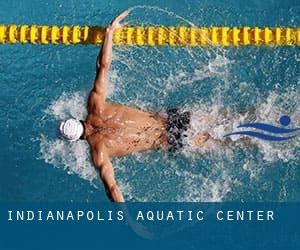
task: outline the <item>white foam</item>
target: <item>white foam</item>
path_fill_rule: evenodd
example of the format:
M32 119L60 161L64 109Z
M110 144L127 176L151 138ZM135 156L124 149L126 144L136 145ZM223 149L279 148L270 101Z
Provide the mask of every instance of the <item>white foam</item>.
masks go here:
M220 150L220 147L225 140L224 135L233 131L240 131L247 130L243 128L237 129L239 125L250 121L259 122L270 123L279 126L278 122L280 117L287 112L291 116L294 127L299 127L299 121L300 107L296 104L300 102L300 94L292 90L288 90L284 93L278 94L271 92L264 102L258 102L253 112L247 112L242 114L230 109L224 110L224 105L218 101L210 105L199 103L193 107L185 107L185 110L192 110L191 123L191 128L188 132L186 143L185 153L189 154L196 151L201 152L207 152L207 150ZM291 141L284 143L276 143L253 138L249 138L251 143L257 145L260 151L264 155L264 160L269 162L279 160L286 162L295 159L295 157L299 157L296 152L300 145L300 138L298 137ZM196 148L193 142L194 138L205 133L209 133L212 138L217 141L207 143L203 148ZM230 137L232 142L233 141L239 142L241 138L245 138L247 136L235 135ZM246 151L249 143L242 143L238 146L243 146ZM286 108L290 106L290 111ZM234 150L234 146L230 149ZM222 147L229 147L227 145Z
M209 142L201 149L193 147L191 141L187 141L188 146L183 153L192 160L191 167L195 164L199 158L211 159L213 164L210 176L205 176L201 173L194 173L186 169L182 169L176 161L171 160L165 155L152 158L144 153L139 153L130 157L130 164L126 164L121 160L114 160L114 166L120 187L124 193L127 200L150 201L164 200L164 197L159 197L152 193L139 194L139 190L143 189L143 170L133 168L136 163L147 162L143 165L148 169L155 168L164 160L166 167L160 174L169 178L172 173L176 174L180 181L178 185L182 191L178 193L174 199L178 201L217 201L226 200L227 195L231 193L232 187L239 181L232 174L232 169L235 164L223 166L224 162L229 162L234 159L237 146L242 148L249 155L241 164L240 169L248 173L251 180L256 181L261 174L265 162L273 162L279 160L286 162L292 160L299 159L297 152L300 146L299 138L287 144L276 144L251 138L251 143L257 146L263 158L254 161L247 144L240 143L233 145L223 145L224 140L223 134L231 131L238 125L256 117L254 121L277 123L280 116L286 111L290 114L294 122L294 127L299 126L300 108L299 110L300 95L291 89L285 93L277 94L272 91L264 101L257 102L254 114L248 113L242 114L224 107L220 100L216 100L211 104L199 103L191 107L187 106L183 109L192 111L191 129L189 133L189 139L200 133L208 132L215 140ZM81 178L91 182L98 181L98 176L90 161L88 145L84 142L80 141L72 144L56 139L49 138L45 135L41 135L40 142L40 149L41 157L46 163L65 170L70 174L76 174ZM52 119L63 119L72 116L82 119L86 114L86 94L74 93L65 93L51 104L45 112ZM130 178L141 178L141 182L133 184ZM238 141L241 137L233 139ZM143 103L146 108L147 103Z
M52 139L41 133L40 142L40 158L45 160L43 161L56 167L65 169L70 174L76 174L84 179L92 182L97 176L97 174L90 162L89 151L87 143L83 141L78 141L74 143L69 143L57 138ZM48 116L49 120L54 119L56 124L59 120L69 118L70 116L79 119L84 119L86 115L86 99L87 95L76 92L74 93L63 93L57 100L53 101L49 107L45 110L45 114ZM51 129L55 131L55 127Z
M117 180L127 200L148 201L217 201L226 200L236 186L243 186L240 176L248 175L251 181L259 180L265 166L275 161L300 161L299 154L300 138L281 144L276 144L256 139L251 139L250 143L260 150L257 154L250 145L240 142L241 136L230 137L235 143L224 144L224 134L233 131L238 125L250 121L264 122L277 124L280 116L285 113L291 115L295 127L300 127L300 97L299 90L291 88L279 94L274 91L264 98L259 92L254 83L241 82L238 86L240 96L256 96L253 105L254 112L238 113L234 107L228 108L225 102L228 91L232 86L229 80L231 75L230 67L237 62L228 59L223 49L206 49L192 50L188 48L173 48L169 50L164 47L164 54L158 48L131 48L114 48L114 60L109 79L109 95L112 99L121 100L127 104L139 107L146 110L153 110L167 107L170 94L182 86L189 87L199 81L210 79L218 81L214 86L215 90L209 101L202 101L196 100L193 105L185 105L183 109L188 110L192 112L191 128L188 132L184 153L186 157L185 166L180 165L179 161L163 153L157 154L140 153L123 158L114 158L113 163ZM40 149L41 157L45 162L91 182L98 181L98 176L90 161L88 145L82 141L70 144L46 135L40 135ZM64 93L56 100L52 102L45 112L46 120L56 122L69 116L84 119L86 115L86 103L87 93ZM196 148L192 142L196 135L207 132L215 140L209 140L204 147ZM130 84L137 84L135 92L127 92ZM199 160L203 161L203 166L211 166L206 172L200 168ZM242 159L237 158L237 149L242 150L245 155ZM185 20L164 9L161 13L167 13L173 17ZM193 67L185 67L189 63L193 63ZM148 92L144 86L152 93L150 99ZM133 9L143 9L144 5ZM157 9L149 8L151 12ZM158 75L157 70L162 70Z
M77 92L73 93L66 93L64 92L56 101L52 102L50 106L45 110L45 113L59 120L66 119L70 117L73 117L79 119L84 119L87 114L86 107L85 109L86 103L87 93L81 93Z
M292 127L300 127L300 121L299 119L300 115L300 93L298 93L292 89L287 89L286 91L280 94L273 92L270 93L266 101L260 104L257 109L257 121L267 121L276 125L280 124L279 123L279 119L283 114L287 114L292 118ZM289 160L293 160L300 159L297 151L300 146L300 138L299 136L294 139L286 142L287 143L274 143L261 140L255 140L255 142L264 156L264 161L273 161L280 160L284 162L288 162Z
M94 168L91 164L90 161L88 145L84 141L79 141L75 143L69 143L58 139L52 140L48 139L45 135L41 135L40 142L40 150L41 158L47 163L52 165L56 167L62 168L67 171L68 174L76 174L82 178L91 182L92 183L94 179L96 179L98 175Z

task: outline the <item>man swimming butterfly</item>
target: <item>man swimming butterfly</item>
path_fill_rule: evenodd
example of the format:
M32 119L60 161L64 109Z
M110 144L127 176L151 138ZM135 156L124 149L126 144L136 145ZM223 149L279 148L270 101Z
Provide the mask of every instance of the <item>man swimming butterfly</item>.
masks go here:
M88 114L85 121L81 121L73 118L61 121L59 125L59 137L65 140L72 142L76 141L80 139L87 140L90 146L92 160L95 167L99 172L109 198L113 201L120 202L124 201L123 195L117 185L114 175L114 170L110 160L111 157L118 157L137 152L155 149L167 150L171 152L176 152L182 149L184 136L190 125L190 112L181 112L177 109L168 109L166 118L153 113L146 112L141 110L118 104L106 102L107 92L107 78L112 59L112 50L113 36L115 31L126 26L128 23L120 23L130 12L125 11L113 20L106 30L104 42L96 62L96 75L93 88L89 94L88 103ZM196 146L201 146L211 137L206 133L195 136L193 141Z

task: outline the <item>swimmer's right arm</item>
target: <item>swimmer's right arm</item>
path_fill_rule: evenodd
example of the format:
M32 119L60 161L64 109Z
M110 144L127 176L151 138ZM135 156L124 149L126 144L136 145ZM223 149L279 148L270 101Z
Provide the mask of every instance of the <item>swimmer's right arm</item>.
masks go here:
M99 171L100 177L105 187L107 195L111 201L116 202L124 202L124 199L122 194L116 182L114 175L114 170L112 165L108 154L106 148L104 144L98 146L93 150L92 155L93 161L95 166Z
M112 52L113 36L115 31L126 26L128 24L126 23L119 23L130 13L127 11L125 11L113 20L106 30L104 42L96 61L96 76L94 86L94 91L99 95L105 100L107 92L107 77L109 69L111 64L112 58Z

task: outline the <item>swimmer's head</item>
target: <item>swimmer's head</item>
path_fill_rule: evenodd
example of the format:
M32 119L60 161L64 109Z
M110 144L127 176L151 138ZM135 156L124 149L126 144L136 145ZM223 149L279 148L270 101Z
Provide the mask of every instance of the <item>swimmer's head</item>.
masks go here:
M58 130L58 135L61 139L72 142L76 141L80 139L84 132L84 126L82 122L76 119L70 118L71 119L64 120L59 123Z

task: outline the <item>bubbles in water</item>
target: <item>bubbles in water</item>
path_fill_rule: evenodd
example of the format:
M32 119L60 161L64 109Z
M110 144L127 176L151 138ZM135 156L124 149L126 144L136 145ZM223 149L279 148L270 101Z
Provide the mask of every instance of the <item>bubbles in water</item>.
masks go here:
M45 113L53 117L58 120L68 119L68 118L72 117L78 119L84 119L87 114L87 110L86 110L85 106L87 95L86 93L82 93L77 92L73 93L62 93L62 95L55 101L49 106Z
M89 149L87 143L82 141L79 141L75 143L69 143L55 137L51 139L46 135L42 134L39 140L40 142L40 158L44 159L45 162L54 166L63 168L70 174L77 174L82 178L91 182L98 176L94 168L91 164L89 153ZM48 107L45 113L50 116L49 120L54 119L55 123L50 123L49 126L54 126L58 124L58 120L66 119L72 117L79 119L84 119L86 114L86 99L88 95L76 92L74 93L64 93ZM57 129L52 127L54 132Z
M66 170L70 174L77 174L82 178L91 182L98 176L94 168L91 164L90 161L88 145L84 142L79 141L71 144L58 139L54 140L48 140L43 134L40 139L40 148L41 158L45 160L45 162L52 165L56 167L61 167Z

